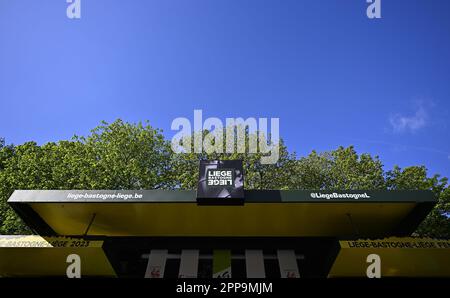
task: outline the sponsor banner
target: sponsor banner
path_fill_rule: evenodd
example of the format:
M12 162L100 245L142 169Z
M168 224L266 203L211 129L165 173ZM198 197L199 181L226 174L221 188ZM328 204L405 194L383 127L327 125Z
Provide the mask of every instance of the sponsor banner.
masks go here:
M110 277L117 276L103 249L103 241L64 237L43 237L35 235L19 236L0 235L0 277L67 277L68 268L74 264L74 257L81 259L81 277Z
M179 273L178 277L181 278L197 278L198 270L199 254L199 250L182 250L180 264Z
M330 277L367 277L375 267L371 267L374 263L373 259L368 258L374 255L379 259L379 269L377 269L381 278L386 277L450 277L450 240L446 239L416 238L410 237L405 238L389 237L391 238L379 239L340 240L340 249L328 275Z
M220 205L225 204L243 204L244 194L244 179L242 161L240 160L231 160L217 161L200 161L199 176L197 191L197 202L201 204L215 204Z
M12 203L72 202L80 203L93 202L129 202L196 202L196 197L214 199L226 197L231 194L233 198L244 198L242 161L210 161L207 165L205 160L204 168L200 169L200 179L197 191L181 190L172 191L166 190L15 190L7 202ZM251 190L247 191L251 195L248 199L254 202L274 201L279 202L417 202L427 202L434 203L438 201L431 191L382 191L360 190L337 190L333 191L315 190ZM216 184L229 184L229 169L234 169L234 189L221 193L221 187L229 188L229 185L216 185L206 189L207 183ZM209 168L222 166L218 170L225 169L224 173L210 172L213 178L207 181L206 165Z
M246 266L247 278L265 278L265 273L264 260L263 251L261 250L246 250L245 252Z
M231 251L229 250L214 250L213 253L213 278L230 278L232 277L231 272Z
M0 236L0 247L5 247L18 248L22 247L39 248L39 247L46 248L101 248L103 244L103 241L95 241L82 239L78 238L62 237L43 237L35 235L28 236Z
M156 250L151 250L146 270L145 277L146 278L163 278L164 274L165 265L167 256L168 250L160 250L154 249Z
M369 248L373 249L384 248L391 248L414 249L450 249L450 240L444 240L424 238L416 238L418 239L410 238L388 238L380 240L367 240L345 241L340 241L341 248Z
M339 192L341 193L335 192L329 193L315 192L311 192L309 196L313 199L324 199L328 200L333 199L352 199L356 200L361 199L369 199L372 197L366 192L355 193Z
M298 268L297 263L296 255L294 250L277 250L277 254L279 263L281 278L299 278L300 276Z

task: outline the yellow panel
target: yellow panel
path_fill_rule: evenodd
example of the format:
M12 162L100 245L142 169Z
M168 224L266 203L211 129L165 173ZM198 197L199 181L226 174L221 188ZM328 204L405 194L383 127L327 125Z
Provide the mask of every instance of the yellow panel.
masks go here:
M387 204L379 203L364 204L350 203L249 203L242 206L198 206L194 203L71 203L64 204L54 203L40 203L30 204L35 211L59 234L66 235L84 235L94 212L96 217L87 235L126 236L327 236L354 235L356 227L359 233L367 235L375 235L392 230L410 211L415 203L391 203ZM352 214L354 228L350 223L347 213Z
M0 277L30 276L66 276L66 269L70 264L66 262L67 256L71 254L76 254L80 256L81 264L81 277L86 276L107 276L111 277L116 275L107 258L102 248L102 241L88 241L77 239L72 239L63 237L57 238L43 238L39 236L25 236L27 237L0 239Z
M367 268L369 264L366 261L367 256L371 254L376 254L380 256L381 262L381 277L450 277L450 241L446 240L441 240L410 238L386 238L388 239L376 240L340 241L341 249L329 273L329 277L365 277Z

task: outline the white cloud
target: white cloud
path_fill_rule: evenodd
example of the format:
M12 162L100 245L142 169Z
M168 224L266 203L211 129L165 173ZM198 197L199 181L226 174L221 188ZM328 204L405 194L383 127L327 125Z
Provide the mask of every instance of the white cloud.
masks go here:
M428 114L424 107L421 104L413 115L408 115L396 114L390 117L390 123L395 133L411 132L413 133L427 125L428 118Z

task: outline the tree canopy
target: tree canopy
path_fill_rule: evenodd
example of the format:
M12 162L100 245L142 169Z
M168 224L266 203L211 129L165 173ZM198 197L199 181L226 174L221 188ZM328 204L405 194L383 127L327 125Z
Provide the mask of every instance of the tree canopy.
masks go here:
M297 157L295 153L289 152L281 139L280 156L277 164L261 164L261 154L235 153L231 154L201 153L175 154L171 148L170 141L165 138L161 130L154 128L147 123L132 124L117 120L110 124L104 122L85 137L74 136L72 140L47 143L41 146L34 142L29 142L19 145L6 145L5 141L0 138L0 234L28 234L29 230L6 202L15 189L195 189L198 175L198 163L200 159L242 159L246 176L245 189L304 189L327 190L352 189L377 190L432 190L439 199L438 204L416 231L419 235L433 237L450 237L450 221L448 217L450 210L450 190L446 179L437 175L429 176L424 166L398 167L386 171L378 156L367 154L358 154L352 146L321 153L314 151L303 157Z

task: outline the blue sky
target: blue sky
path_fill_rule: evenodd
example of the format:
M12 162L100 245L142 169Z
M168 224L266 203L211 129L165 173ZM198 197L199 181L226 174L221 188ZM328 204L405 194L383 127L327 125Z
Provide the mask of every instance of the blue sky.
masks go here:
M163 129L169 138L174 134L169 127L175 117L193 118L193 109L202 109L205 117L280 117L280 135L291 149L302 156L314 149L321 151L334 149L340 145L354 145L358 151L379 155L388 170L393 166L425 165L434 173L450 176L450 0L382 0L382 20L370 20L366 17L366 0L172 0L156 1L82 0L81 20L71 20L66 17L66 0L0 0L0 135L9 143L20 144L31 139L42 143L70 138L74 134L85 135L102 120L111 121L120 118L132 122L149 120L152 125Z

